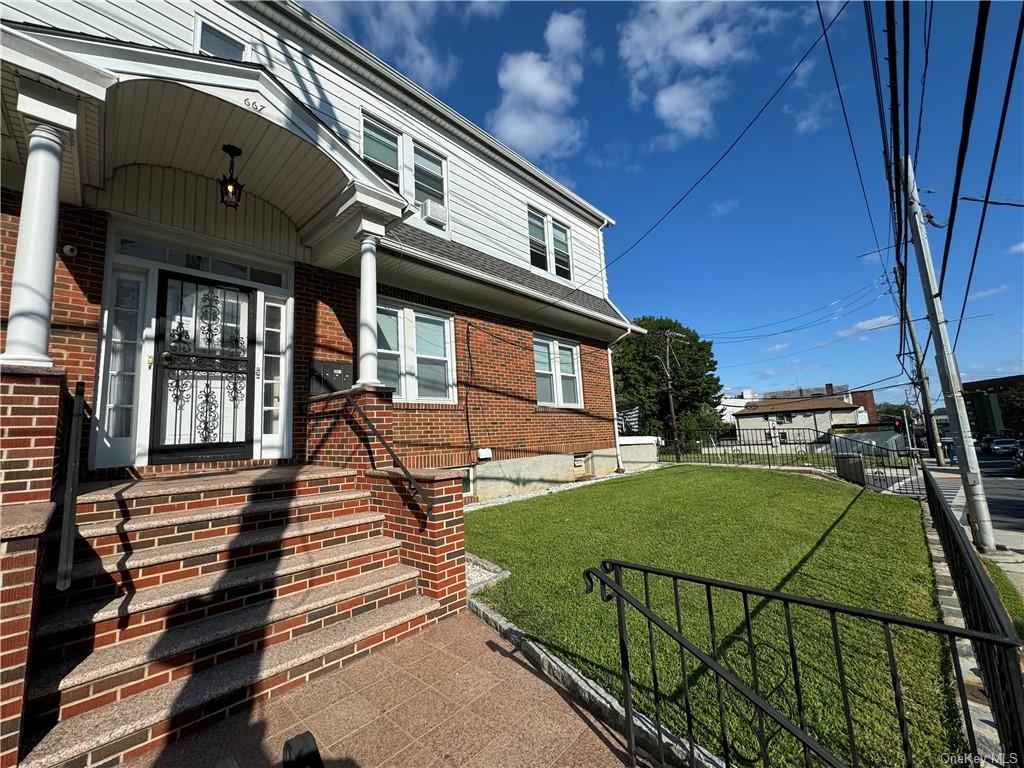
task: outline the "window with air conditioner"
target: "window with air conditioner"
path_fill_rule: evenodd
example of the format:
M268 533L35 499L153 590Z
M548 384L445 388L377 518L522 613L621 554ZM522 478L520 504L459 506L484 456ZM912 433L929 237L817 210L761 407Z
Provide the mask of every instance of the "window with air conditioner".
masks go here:
M443 227L447 226L447 212L445 206L445 189L444 160L419 146L414 145L414 196L424 220L433 225Z

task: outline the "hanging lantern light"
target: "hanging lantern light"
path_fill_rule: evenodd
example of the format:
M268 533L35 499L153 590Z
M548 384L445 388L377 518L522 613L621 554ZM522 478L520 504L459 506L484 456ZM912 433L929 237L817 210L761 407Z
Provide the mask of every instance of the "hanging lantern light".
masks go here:
M238 207L242 192L244 187L235 176L234 164L237 157L241 156L242 150L234 145L226 144L221 148L230 157L228 173L219 180L221 196L221 202L228 208L234 209Z

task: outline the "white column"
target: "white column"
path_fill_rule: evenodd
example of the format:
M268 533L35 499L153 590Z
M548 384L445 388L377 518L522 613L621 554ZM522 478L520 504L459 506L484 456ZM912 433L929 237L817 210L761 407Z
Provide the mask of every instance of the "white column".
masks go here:
M357 384L380 384L378 377L377 332L377 292L376 261L377 239L373 236L365 235L362 240L360 254L359 320L358 339L358 373Z
M38 124L30 134L11 292L5 352L0 359L3 363L40 366L53 366L48 353L56 256L61 160L66 134L50 125Z

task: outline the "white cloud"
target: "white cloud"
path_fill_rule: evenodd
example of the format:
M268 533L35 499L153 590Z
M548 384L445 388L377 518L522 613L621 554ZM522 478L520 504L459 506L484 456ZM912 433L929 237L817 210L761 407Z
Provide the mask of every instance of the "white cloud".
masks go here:
M458 69L458 61L452 53L441 51L431 30L441 6L433 2L344 3L324 1L319 2L305 1L304 5L336 29L351 37L425 88L432 90L442 90L454 80Z
M835 107L831 93L825 92L812 95L802 107L794 107L787 104L783 109L784 113L793 118L795 130L798 135L810 135L822 129L829 121L830 115Z
M739 201L732 199L714 202L709 206L709 215L713 217L720 217L728 214L735 210L739 207Z
M582 11L569 13L555 12L550 17L544 34L548 50L546 54L530 51L504 55L499 68L498 81L503 93L499 106L487 117L491 130L507 144L532 159L551 161L572 155L582 148L585 122L568 114L576 99L576 90L583 81L583 59L585 43L585 26Z
M839 337L847 337L852 336L887 326L898 321L897 315L881 315L870 319L859 322L838 332Z
M1008 290L1009 286L1004 284L999 286L984 290L973 292L968 295L968 300L970 301L987 298L1001 294Z
M1024 242L1020 242L1011 246L1007 251L1012 254L1020 253L1024 254Z
M509 3L504 0L470 0L465 6L465 14L466 18L496 19L501 17L504 13Z
M768 354L781 352L789 348L792 345L788 342L781 343L775 344L765 348L761 351Z
M669 129L674 140L662 136L658 143L669 148L682 140L707 135L714 126L714 107L729 93L729 80L724 76L729 67L758 58L751 41L758 35L772 31L783 14L781 10L751 3L654 2L639 5L620 28L619 55L629 79L631 103L636 107L653 100L656 113Z
M696 77L674 83L658 91L654 100L654 108L657 115L673 133L685 138L694 138L711 134L714 123L713 105L725 99L728 92L728 83L724 77Z
M809 57L800 64L793 77L792 83L799 88L806 88L810 78L816 68L816 59ZM781 77L789 73L790 68L786 68L780 72Z

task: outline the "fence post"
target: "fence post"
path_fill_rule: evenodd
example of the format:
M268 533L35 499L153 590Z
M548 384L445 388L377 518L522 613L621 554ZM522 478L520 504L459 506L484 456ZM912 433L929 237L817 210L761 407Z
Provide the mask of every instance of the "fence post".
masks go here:
M623 700L629 759L632 768L637 768L635 735L634 731L631 677L627 627L626 622L624 602L622 595L617 593L616 600L621 672L623 685ZM622 572L620 566L615 566L615 580L620 589L623 585Z

